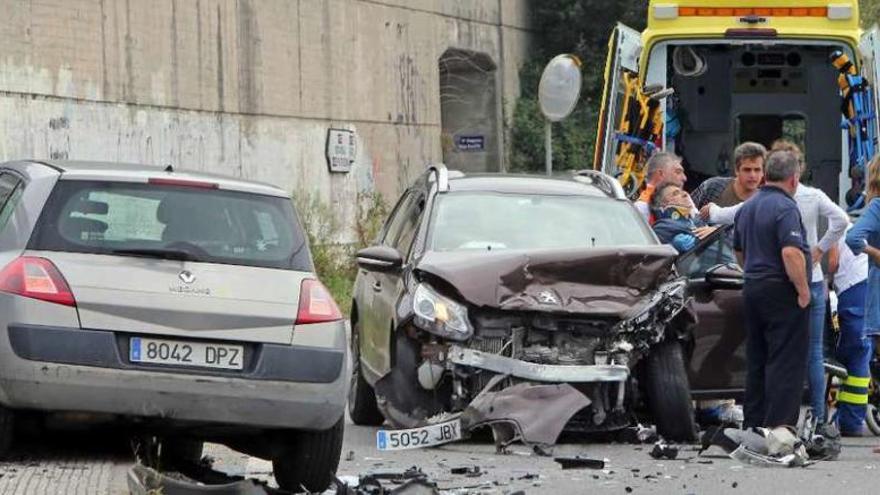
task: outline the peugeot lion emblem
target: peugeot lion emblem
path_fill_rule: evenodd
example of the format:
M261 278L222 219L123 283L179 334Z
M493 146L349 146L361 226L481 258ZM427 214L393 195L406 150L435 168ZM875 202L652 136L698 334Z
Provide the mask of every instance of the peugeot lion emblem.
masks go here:
M538 294L538 298L541 304L550 304L559 305L559 301L554 294L548 291L543 291Z
M183 283L188 284L192 284L195 280L196 279L195 275L191 272L187 270L185 270L180 272L179 277L179 278Z

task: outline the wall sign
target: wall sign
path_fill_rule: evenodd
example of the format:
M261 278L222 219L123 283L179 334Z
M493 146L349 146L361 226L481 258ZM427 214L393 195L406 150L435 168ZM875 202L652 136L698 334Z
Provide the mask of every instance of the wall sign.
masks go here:
M455 146L458 151L472 152L481 151L485 151L485 136L481 135L460 135L455 137Z
M325 154L330 172L339 173L347 173L350 171L356 155L356 137L354 131L343 129L338 129L330 128L328 130Z

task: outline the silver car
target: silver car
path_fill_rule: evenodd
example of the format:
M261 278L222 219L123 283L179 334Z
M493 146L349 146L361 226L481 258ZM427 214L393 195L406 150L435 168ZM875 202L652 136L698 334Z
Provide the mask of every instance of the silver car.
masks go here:
M198 459L204 440L221 442L248 453L273 460L276 479L283 488L323 490L337 466L341 448L348 377L344 322L332 297L315 277L308 245L287 192L272 186L220 176L180 172L174 169L109 163L39 161L0 163L0 330L0 414L0 450L9 449L17 410L31 410L54 414L72 412L138 424L167 439L162 450L169 456Z

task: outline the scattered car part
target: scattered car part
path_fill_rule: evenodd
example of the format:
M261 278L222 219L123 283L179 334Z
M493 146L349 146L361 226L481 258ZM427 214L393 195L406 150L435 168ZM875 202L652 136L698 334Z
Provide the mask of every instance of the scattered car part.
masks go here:
M207 484L192 479L179 473L172 475L162 473L139 463L130 468L127 475L127 483L130 495L151 495L157 493L172 495L200 495L204 494L217 495L280 495L288 492L269 488L250 479L246 480L239 477L227 477L229 481L212 484Z
M578 456L572 457L558 457L554 458L555 462L559 463L563 470L572 469L604 469L605 467L606 460L602 459L597 459L585 458Z
M436 483L430 480L428 476L420 469L416 467L412 467L404 471L377 471L360 476L357 487L352 487L336 478L337 495L439 495Z
M484 425L492 427L496 447L501 449L518 439L527 444L551 445L555 443L566 424L575 413L589 405L591 401L575 388L567 384L539 385L520 383L496 392L490 391L505 377L498 374L468 406L461 415L462 428L470 430Z
M450 473L454 475L464 475L468 477L476 477L480 476L485 473L479 468L481 467L474 465L476 466L469 466L455 467L450 469Z
M679 451L678 447L667 445L664 441L660 440L654 444L652 451L649 454L652 458L657 459L664 459L662 458L673 460L677 458Z
M573 383L586 382L623 382L629 374L629 367L619 365L586 365L582 366L564 365L553 365L532 363L454 345L449 350L449 359L452 363L467 366L483 369L532 381L560 383L561 382Z

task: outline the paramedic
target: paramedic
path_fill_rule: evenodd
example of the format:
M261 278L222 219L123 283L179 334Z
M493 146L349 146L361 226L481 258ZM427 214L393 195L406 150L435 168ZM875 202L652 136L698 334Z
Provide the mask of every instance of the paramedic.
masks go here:
M745 273L744 300L747 334L747 372L744 411L744 427L773 427L797 424L806 369L809 331L809 314L807 310L811 296L808 281L808 263L809 251L801 216L793 197L797 190L800 176L800 164L796 154L779 150L768 155L766 167L767 184L737 212L735 221L734 246Z
M876 347L877 339L880 334L880 197L880 155L876 155L868 166L868 171L865 184L867 205L853 227L846 235L846 243L855 254L866 253L869 258L868 283L865 312L865 331L869 338L873 338Z
M670 182L680 187L684 186L686 179L685 172L681 162L681 158L671 153L662 151L656 153L649 158L646 164L646 185L638 200L634 204L645 219L651 222L650 210L649 206L656 187L664 182Z
M705 180L692 194L695 205L699 208L704 219L708 220L708 204L713 203L722 207L733 206L746 200L756 193L763 180L764 172L764 164L767 151L763 145L753 142L744 142L734 149L735 177L715 177Z
M833 287L838 296L838 315L840 330L836 351L836 357L846 368L847 376L837 397L837 422L842 436L862 436L868 398L867 389L870 379L870 361L872 350L871 342L865 334L865 304L867 291L868 259L866 254L855 255L842 239L829 253L828 271L833 277Z

